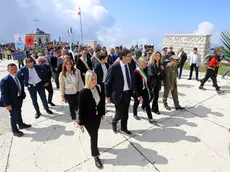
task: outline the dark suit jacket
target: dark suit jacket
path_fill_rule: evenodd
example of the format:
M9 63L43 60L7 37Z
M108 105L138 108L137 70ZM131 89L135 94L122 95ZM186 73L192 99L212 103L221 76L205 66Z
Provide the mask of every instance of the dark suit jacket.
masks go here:
M102 84L103 83L103 79L104 75L101 63L97 63L95 66L94 70L97 75L97 82L98 84ZM105 65L108 71L109 67L109 64L107 63L105 63Z
M43 70L44 70L44 75L45 73L44 78L44 82L51 82L52 74L52 73L51 69L49 65L43 64L45 65L40 65Z
M0 101L1 106L5 106L4 107L11 105L13 109L14 108L21 108L22 106L22 102L26 95L24 91L24 84L21 78L18 77L20 84L21 84L22 94L19 98L17 95L18 95L18 88L15 81L14 80L11 76L12 75L8 75L2 79L0 83L1 93L1 97Z
M124 87L124 80L121 67L120 62L116 63L114 63L109 69L107 74L105 82L106 94L110 99L113 104L117 105L119 104L122 97L122 95ZM129 66L129 67L131 80L132 82L132 75L133 77L132 70L131 66Z
M77 63L77 69L79 69L80 70L82 79L85 84L85 76L82 74L85 74L87 71L88 70L83 63L80 59L81 58L78 58ZM88 59L87 57L87 63L90 69L89 70L92 70L92 66L91 59Z
M183 50L180 57L180 65L184 65L184 64L187 59L187 55ZM178 52L177 55L179 54Z
M51 56L50 59L50 65L53 72L58 72L56 71L57 65L57 58L53 56Z
M135 70L134 72L133 79L133 89L135 93L136 96L139 97L143 95L143 87L145 88L147 87L143 85L143 80L140 74Z
M28 83L29 77L29 73L28 68L29 67L25 66L23 67L18 71L17 75L20 79L21 77L23 81L25 85L26 86L30 85ZM38 75L42 81L43 83L44 81L45 72L44 70L40 65L36 64L35 63L34 67Z
M93 97L91 90L86 88L80 91L79 96L79 125L92 124L97 124L100 119L101 119L102 115L105 115L105 97L98 86L96 86L100 96L100 101L98 105L96 105L96 103ZM96 108L98 112L98 115L96 115Z

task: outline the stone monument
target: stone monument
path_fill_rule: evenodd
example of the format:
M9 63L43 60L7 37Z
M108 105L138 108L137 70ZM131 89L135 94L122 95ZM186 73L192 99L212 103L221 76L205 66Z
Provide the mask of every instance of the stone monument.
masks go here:
M50 34L47 34L41 30L37 29L35 31L30 34L27 34L27 36L34 36L34 43L37 43L38 44L50 42Z
M173 47L174 51L177 52L180 47L188 54L190 54L193 50L194 46L198 48L198 52L201 56L202 58L209 54L210 49L211 41L210 42L211 35L206 35L188 34L165 34L164 37L163 43L163 47Z
M88 41L88 46L93 47L91 48L95 49L97 45L97 41L91 40Z

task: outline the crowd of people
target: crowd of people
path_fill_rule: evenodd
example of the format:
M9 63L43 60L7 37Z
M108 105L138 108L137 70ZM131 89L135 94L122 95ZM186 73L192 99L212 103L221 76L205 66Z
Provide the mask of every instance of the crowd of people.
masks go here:
M171 91L174 104L175 110L183 110L185 107L180 106L177 87L177 78L181 79L184 64L187 61L190 66L190 74L188 80L192 80L193 69L195 68L197 81L201 82L199 89L205 90L204 85L209 78L213 80L213 85L218 93L223 93L217 84L216 79L218 68L221 64L221 53L224 51L222 47L215 48L213 54L206 57L204 62L207 72L203 79L199 79L199 66L203 63L196 47L191 54L186 54L181 47L176 54L173 50L173 47L167 48L163 48L162 52L154 50L154 46L136 46L129 49L120 46L107 52L106 47L102 47L98 46L94 49L88 46L75 46L74 50L67 44L52 46L42 47L42 51L37 53L32 49L25 49L25 60L21 60L19 68L13 63L8 64L7 69L9 74L1 80L0 86L1 90L1 95L0 104L5 107L9 111L11 119L11 126L13 134L19 137L23 136L21 129L32 127L31 125L24 123L22 117L21 110L23 102L26 96L24 87L27 87L33 105L36 112L35 117L37 119L42 115L37 100L37 92L40 97L44 108L48 114L53 114L48 106L55 106L53 99L53 89L52 78L53 78L57 89L60 89L60 96L63 102L68 103L71 118L76 125L82 130L86 129L90 136L91 140L91 153L95 160L95 163L98 168L102 168L103 166L99 158L98 144L98 132L101 120L105 119L106 109L106 105L111 103L115 105L116 112L112 121L112 129L115 133L118 131L117 124L121 120L121 131L128 135L132 134L128 127L129 109L131 98L134 100L133 112L133 116L136 120L140 120L137 109L140 103L143 110L146 110L149 123L152 124L156 122L153 118L152 113L159 115L161 114L158 104L159 93L163 86L163 101L164 107L168 110L172 110L166 101ZM0 59L3 59L4 51L8 51L7 58L11 60L11 53L14 48L0 48ZM49 93L46 97L45 89Z

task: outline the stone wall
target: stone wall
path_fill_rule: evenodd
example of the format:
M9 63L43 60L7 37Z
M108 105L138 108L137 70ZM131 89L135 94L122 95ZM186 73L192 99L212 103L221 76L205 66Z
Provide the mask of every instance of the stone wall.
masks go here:
M178 50L178 48L182 47L187 54L191 53L194 47L196 47L198 48L198 52L201 54L202 58L209 54L211 42L210 41L211 35L205 35L187 34L165 34L164 37L163 43L163 47L173 47L175 52L179 51Z

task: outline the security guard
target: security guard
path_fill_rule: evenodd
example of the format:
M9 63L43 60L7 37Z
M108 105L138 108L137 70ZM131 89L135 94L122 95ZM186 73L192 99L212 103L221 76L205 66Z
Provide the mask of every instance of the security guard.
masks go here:
M171 90L172 98L173 96L174 105L176 110L182 110L186 108L180 106L179 103L178 99L177 84L177 74L179 59L180 58L174 55L172 56L171 57L171 62L167 64L166 69L165 67L165 72L166 76L164 84L164 89L163 100L164 106L167 110L171 110L172 109L168 106L167 101L168 95Z

